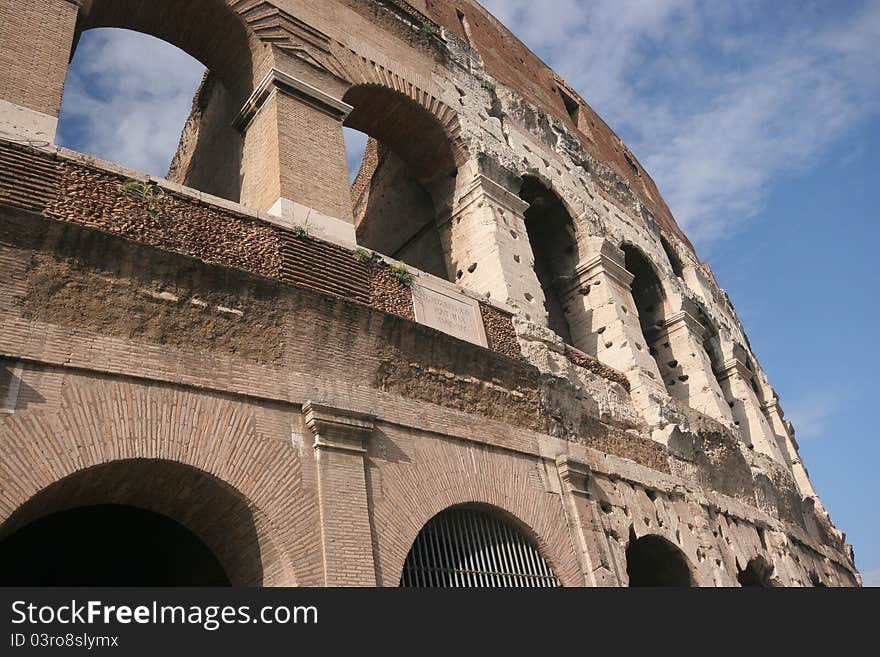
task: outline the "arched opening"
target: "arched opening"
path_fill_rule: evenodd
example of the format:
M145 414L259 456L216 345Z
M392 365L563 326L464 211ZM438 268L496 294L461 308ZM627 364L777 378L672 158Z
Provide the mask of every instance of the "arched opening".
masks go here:
M574 344L567 315L567 309L578 258L573 220L559 197L535 177L525 175L519 195L530 206L525 212L525 224L535 263L534 268L544 294L546 311L548 315L549 328L555 332L568 344Z
M661 235L660 238L663 249L666 254L674 273L678 278L683 279L683 264L671 244L665 236Z
M128 459L86 468L61 479L30 498L0 525L0 582L23 585L225 585L250 586L263 584L263 553L273 548L258 533L252 506L238 491L204 471L177 462L151 459Z
M664 538L654 535L647 535L637 539L632 535L626 551L627 572L630 587L668 586L673 587L692 587L693 582L686 558L680 549Z
M352 204L358 244L367 248L403 261L412 266L442 278L451 279L439 224L451 209L454 185L457 168L450 140L439 121L431 113L403 94L388 88L370 84L352 86L342 99L354 108L345 121L347 143L361 139L353 130L369 136L358 172L352 183Z
M737 576L737 580L742 587L771 587L775 586L772 580L773 568L763 557L759 556L750 560L745 568L739 571Z
M60 511L32 522L0 543L0 586L227 586L231 582L215 555L198 537L182 525L160 514L124 505L95 505Z
M453 507L434 516L422 529L414 542L406 559L399 586L428 588L447 587L498 588L545 587L558 587L559 582L551 567L541 555L535 542L508 519L497 512L480 507Z
M665 293L661 282L654 268L641 251L630 245L626 244L621 247L625 255L625 267L634 277L631 286L632 295L644 339L649 352L654 358L668 390L677 382L673 376L676 365L669 354L669 343L664 339L666 322Z
M231 126L254 85L251 38L240 16L224 0L193 0L183 3L172 0L86 0L79 11L71 65L68 71L58 135L59 143L231 200L240 200L243 136Z

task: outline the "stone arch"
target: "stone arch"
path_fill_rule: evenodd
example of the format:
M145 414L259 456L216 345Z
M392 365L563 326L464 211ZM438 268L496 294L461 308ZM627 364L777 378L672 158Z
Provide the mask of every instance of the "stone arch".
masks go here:
M85 0L78 14L74 37L74 52L82 32L100 28L120 28L152 36L180 49L204 65L207 71L195 95L191 112L183 128L181 138L167 175L170 180L236 202L247 200L246 179L265 168L265 163L252 162L247 131L239 121L239 115L275 59L273 50L257 36L231 0L194 0L187 2L168 0L141 1L137 0Z
M647 534L637 538L632 531L626 550L626 569L630 587L649 586L666 586L689 587L695 586L694 570L682 550L665 538L656 534Z
M406 98L432 116L445 135L450 147L452 159L456 166L462 166L468 159L468 151L461 134L461 128L457 112L444 102L421 81L411 74L393 71L382 65L346 50L339 58L340 63L346 74L346 78L352 85L346 95L354 88L361 87L383 88ZM353 124L349 124L352 128L361 129Z
M529 205L524 214L526 230L534 259L534 269L544 295L544 305L548 319L548 326L568 344L576 345L576 339L572 332L571 325L578 325L577 311L582 304L577 303L576 269L579 261L577 237L572 214L565 203L542 178L532 175L524 175L518 196ZM569 313L575 315L569 319Z
M749 560L745 567L737 572L737 580L742 587L774 587L778 584L773 577L774 569L773 565L765 558L759 555Z
M263 585L293 585L304 581L321 566L314 562L319 551L310 528L314 522L314 506L305 499L299 457L288 443L258 433L252 406L219 397L194 394L184 390L116 381L98 380L78 385L70 383L63 392L60 411L49 414L36 411L9 416L0 431L0 448L5 456L0 463L0 522L4 524L31 499L70 476L109 463L160 461L186 466L229 487L251 513L260 554ZM154 501L152 508L162 513L162 505Z
M485 588L550 587L559 586L558 578L538 547L531 530L515 516L497 507L481 504L461 504L443 510L430 519L420 531L411 547L404 565L400 586L421 587L478 587ZM475 570L485 571L478 575Z
M239 108L250 94L260 73L259 59L265 56L265 48L231 5L236 3L223 0L193 0L183 3L173 0L153 0L149 3L138 0L85 0L82 4L77 19L75 41L85 30L109 27L127 29L153 36L177 47L198 60L218 77L237 101Z
M368 471L368 485L373 488L373 524L378 584L385 586L398 586L406 558L415 539L428 521L446 508L464 505L478 505L495 509L513 519L519 529L535 543L563 586L584 586L584 578L573 547L566 517L558 495L545 490L541 484L533 462L512 452L469 446L452 441L430 441L412 447L387 435L382 439L390 453L399 453L400 457L383 464L380 470L374 466ZM419 454L417 459L410 460L403 454L414 448Z
M660 358L663 347L659 342L665 333L666 323L668 316L667 300L668 296L654 265L641 249L629 243L623 243L620 248L624 253L625 268L634 276L631 285L632 297L645 343L651 356L655 359L661 374L668 369Z
M100 518L110 517L124 526L150 521L150 514L135 514L134 523L126 522L132 508L172 520L199 538L219 564L229 583L238 586L253 586L263 584L263 559L270 561L278 558L277 549L271 540L260 541L256 524L265 524L265 517L254 519L255 511L247 499L237 490L203 470L165 459L121 459L81 469L44 488L19 507L0 527L0 551L18 538L19 550L35 540L33 536L23 537L26 532L41 534L39 523L49 523L48 529L74 523L78 517L92 518L85 529L74 524L73 536L67 535L65 553L73 549L79 559L92 551L81 549L83 543L100 542L118 543L139 552L137 545L127 544L126 537L118 537L114 528L101 527ZM211 576L210 559L205 554L194 559L190 554L191 565ZM104 536L90 536L88 541L76 537L76 531L106 531ZM174 554L163 556L171 564L154 564L173 571ZM97 576L99 569L93 567L87 576ZM121 583L144 585L146 581L130 581ZM27 568L31 576L42 569ZM62 519L65 514L73 516L67 523ZM80 581L86 585L107 582ZM145 560L150 560L152 555L144 553ZM177 538L185 548L189 544ZM39 544L32 547L39 551Z
M443 246L440 225L451 210L458 164L454 144L446 127L431 110L394 87L369 82L352 85L344 94L343 101L353 107L343 124L370 136L362 164L352 189L353 212L358 244L400 260L442 278L450 278L447 250Z

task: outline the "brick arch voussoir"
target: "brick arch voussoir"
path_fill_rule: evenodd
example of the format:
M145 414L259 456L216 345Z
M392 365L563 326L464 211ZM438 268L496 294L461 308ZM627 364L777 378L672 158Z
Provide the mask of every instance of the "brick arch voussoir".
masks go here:
M90 467L130 459L160 459L184 464L209 474L235 490L264 522L257 528L259 537L279 553L279 562L265 583L291 584L303 581L308 558L302 546L297 550L297 538L312 533L304 526L310 516L309 504L302 492L301 465L295 451L282 442L258 435L252 410L244 403L179 390L121 382L99 381L65 388L60 410L51 414L38 411L15 414L0 426L0 525L32 497L62 479Z
M497 451L441 444L433 446L420 454L417 463L389 464L381 476L383 504L374 505L376 534L382 585L393 586L400 580L405 560L414 541L425 524L437 514L451 507L466 505L484 506L501 512L533 540L564 586L581 586L585 583L573 549L569 528L558 495L548 492L535 484L534 464Z
M384 66L347 50L339 59L346 73L346 77L351 86L360 85L374 85L387 88L406 96L428 112L438 121L449 140L455 162L459 167L468 160L469 153L465 142L461 135L461 126L457 112L446 103L439 98L440 94L438 90L430 88L431 83L420 80L413 74L404 75L390 70Z

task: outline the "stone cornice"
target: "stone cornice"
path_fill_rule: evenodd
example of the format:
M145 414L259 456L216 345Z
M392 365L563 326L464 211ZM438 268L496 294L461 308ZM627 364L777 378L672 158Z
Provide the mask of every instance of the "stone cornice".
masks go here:
M576 268L575 275L575 280L577 285L582 286L599 274L604 273L615 282L629 290L635 276L622 265L609 255L603 252L600 252L595 255L587 259L581 261Z
M478 173L460 195L453 216L457 215L465 210L474 203L483 200L487 200L518 216L522 216L530 205L498 183L482 173Z
M740 377L742 380L747 381L755 375L748 368L744 362L736 358L733 358L725 361L720 371L716 372L719 381L736 376Z
M239 130L244 130L272 93L279 91L295 98L341 121L345 119L352 110L352 106L303 81L273 67L267 74L244 104L233 123L234 127Z
M679 331L686 330L696 337L701 340L705 330L702 324L695 317L685 310L681 310L668 318L663 326L657 330L658 335L662 334L670 336Z
M366 451L366 444L373 432L375 420L374 416L367 414L320 404L308 400L303 406L303 413L307 425L315 437L314 449L326 449L358 453L363 455Z

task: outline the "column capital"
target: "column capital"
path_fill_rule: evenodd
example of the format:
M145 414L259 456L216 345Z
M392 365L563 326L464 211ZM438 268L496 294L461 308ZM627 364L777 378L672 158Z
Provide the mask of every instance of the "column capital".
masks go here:
M583 260L576 266L574 279L575 285L582 286L599 274L604 273L615 282L626 289L630 289L634 276L622 265L622 258L618 259L614 254L608 252L603 248L598 253Z
M719 381L729 378L738 377L744 381L747 381L752 378L753 374L748 368L746 364L741 360L737 358L732 358L725 361L720 370L717 374Z
M352 106L312 85L273 67L269 71L246 101L233 123L233 127L240 131L244 130L271 94L279 91L300 100L308 105L337 119L342 122L354 108Z
M474 203L483 200L488 200L518 216L523 216L524 212L529 208L529 204L521 199L515 194L499 183L482 173L477 173L470 182L466 184L463 191L460 195L455 214L459 214Z
M658 329L658 333L668 336L682 330L686 330L702 341L705 329L701 323L695 317L685 310L681 310L673 314L667 319L662 327Z
M374 430L375 416L345 409L341 409L308 401L303 406L303 413L307 425L315 437L315 449L325 449L365 454L367 443Z

